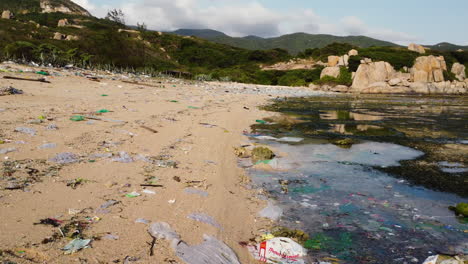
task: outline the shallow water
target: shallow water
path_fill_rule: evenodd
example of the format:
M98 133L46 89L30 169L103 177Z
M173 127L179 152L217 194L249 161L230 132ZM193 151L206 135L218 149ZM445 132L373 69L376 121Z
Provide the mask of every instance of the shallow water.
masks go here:
M464 148L468 134L466 120L468 120L466 98L404 97L333 97L321 99L292 99L276 102L266 109L282 112L295 117L300 121L293 125L271 124L254 126L254 132L260 133L252 137L254 141L272 146L276 153L285 153L269 162L274 171L249 168L256 185L267 190L285 212L279 224L307 231L310 235L310 255L320 261L332 256L340 259L339 263L421 263L429 255L437 253L468 253L468 227L463 220L456 217L447 207L460 202L468 202L465 194L466 186L449 187L447 183L462 183L468 180ZM445 156L437 154L447 143L461 148L454 151L458 155ZM286 143L257 135L275 137L302 137L303 141ZM340 147L329 142L344 138L350 138L356 143Z

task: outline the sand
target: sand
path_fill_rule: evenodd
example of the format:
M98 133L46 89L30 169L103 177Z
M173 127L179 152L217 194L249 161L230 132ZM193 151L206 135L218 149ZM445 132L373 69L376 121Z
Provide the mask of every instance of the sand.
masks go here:
M0 155L1 162L27 160L27 166L41 170L58 165L49 160L58 153L69 152L79 157L80 162L64 165L56 173L38 177L22 190L4 190L5 186L15 176L25 172L25 164L12 176L0 175L0 249L42 263L124 263L125 259L138 259L138 263L183 263L173 253L167 242L157 240L152 257L149 253L151 240L147 224L135 223L136 219L143 218L150 222L163 221L169 223L188 244L201 243L203 234L212 235L223 241L235 251L242 263L254 263L247 250L238 243L254 237L272 222L261 218L257 214L267 203L256 198L256 191L245 187L245 172L238 165L233 149L248 139L241 133L258 119L270 114L257 108L273 97L264 94L229 92L229 85L198 83L169 79L146 79L145 83L153 86L133 84L107 78L97 82L75 75L73 70L64 72L57 68L55 76L46 77L52 83L45 83L0 79L0 87L12 86L25 92L21 95L0 96L0 140L7 141L0 148L16 148L16 151ZM64 238L45 244L40 243L58 231L57 227L33 224L45 218L54 218L65 221L96 216L100 219L89 224L84 233L88 237L94 237L91 247L66 256L61 249L71 240ZM92 158L94 153L118 155L121 150L133 157L169 155L170 160L178 161L178 168L162 168L140 160L129 163L116 162L109 158ZM112 111L98 115L92 115L106 120L88 120L76 122L69 120L73 113L91 113L101 109ZM217 221L221 228L216 227L187 218L191 213L205 213ZM197 188L208 193L207 197L184 192L188 181L205 181ZM42 77L34 73L18 73L0 72L0 78L7 75L30 78ZM112 199L121 202L108 208L108 212L95 211L103 204ZM13 131L18 127L34 128L37 132L35 136ZM66 183L80 178L86 180L74 189ZM4 253L4 258L20 263L32 263ZM153 183L164 187L140 187L152 177ZM47 143L56 143L56 148L44 149L37 148ZM136 191L142 196L130 198L124 195ZM118 236L117 240L101 238L107 234ZM54 124L59 128L51 131L45 127ZM47 118L37 125L40 116ZM142 126L156 130L156 134ZM13 65L20 69L27 66ZM156 193L144 193L145 189Z

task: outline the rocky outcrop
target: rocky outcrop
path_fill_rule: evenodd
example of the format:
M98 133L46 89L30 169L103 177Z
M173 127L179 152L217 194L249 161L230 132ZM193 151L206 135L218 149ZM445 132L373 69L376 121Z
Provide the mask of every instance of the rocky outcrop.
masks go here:
M455 74L456 78L460 81L464 81L466 78L466 67L463 65L457 62L458 63L454 63L451 70L452 73Z
M78 36L74 35L67 35L65 39L65 40L70 41L79 40L80 38Z
M415 62L414 66L410 70L413 82L440 82L444 81L444 77L443 72L447 70L447 67L443 56L436 57L431 55L432 56L426 56L418 57Z
M56 32L53 37L53 39L58 40L62 40L66 38L66 35L61 34L63 33Z
M62 19L58 21L58 25L56 26L60 27L64 27L69 25L69 23L68 19Z
M422 46L417 44L411 43L410 45L409 43L408 50L409 50L417 52L421 54L425 54L425 48Z
M4 19L11 19L13 18L13 14L12 12L8 10L4 10L2 13L2 14L1 18Z
M91 16L91 14L83 8L80 6L76 4L71 1L61 1L59 5L57 2L53 2L49 0L40 0L40 6L42 10L42 13L52 13L59 12L69 14L73 14L87 16Z
M328 56L328 65L329 67L333 67L337 66L340 60L340 57L338 56Z
M320 78L323 78L325 76L330 76L336 78L339 76L340 72L340 67L336 66L332 67L327 67L322 70Z
M361 64L356 72L353 82L352 87L355 90L362 90L368 88L372 84L378 83L385 82L393 78L395 74L395 70L390 64L386 62L381 61L379 62L374 62Z
M353 56L357 56L358 55L358 51L354 49L353 49L348 52L348 56L351 56L349 57Z

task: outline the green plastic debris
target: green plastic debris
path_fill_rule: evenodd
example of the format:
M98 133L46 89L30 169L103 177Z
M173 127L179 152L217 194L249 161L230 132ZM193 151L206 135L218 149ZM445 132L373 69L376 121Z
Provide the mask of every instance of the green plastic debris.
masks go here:
M189 109L199 109L199 107L192 106L188 106Z
M176 100L171 100L168 102L177 103L179 102Z
M318 188L317 188L313 186L306 186L294 188L290 191L297 193L302 193L306 194L315 193L326 190L331 189L331 187L327 185L323 184Z
M73 116L69 119L72 121L78 122L79 121L84 121L85 119L85 117L81 115L77 115Z
M100 95L103 97L107 97L109 95L105 94Z
M41 115L37 118L40 120L45 120L46 118L46 116L42 115Z
M129 193L125 195L126 197L131 198L135 198L140 196L142 195L136 192L131 192L133 193Z
M267 165L273 160L262 160L258 161L254 164L256 165L263 164L267 164Z
M110 112L110 111L106 109L102 109L100 110L99 110L95 113L106 113Z
M41 75L45 76L49 76L49 73L47 72L42 71L38 71L35 73Z
M65 250L65 254L72 254L81 250L81 249L88 248L90 243L91 243L91 239L74 239L61 250Z
M263 120L256 120L257 123L262 124L267 124L267 122Z
M6 141L0 140L0 144L4 144L5 142Z

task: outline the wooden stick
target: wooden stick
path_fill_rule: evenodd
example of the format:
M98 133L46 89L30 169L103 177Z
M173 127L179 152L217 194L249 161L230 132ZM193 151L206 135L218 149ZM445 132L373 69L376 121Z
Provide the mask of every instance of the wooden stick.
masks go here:
M149 184L140 184L141 187L159 187L157 188L161 187L165 187L163 185L159 185Z
M151 243L150 252L150 256L154 256L154 247L156 243L156 238L153 237L153 239Z
M22 80L25 81L32 81L37 82L50 83L50 81L48 81L44 78L35 79L23 78L11 76L3 76L4 79Z
M139 85L151 87L157 88L159 87L150 84L142 83L134 81L130 81L122 80L122 82L136 85Z
M146 126L142 125L140 127L154 133L158 133L158 131Z

